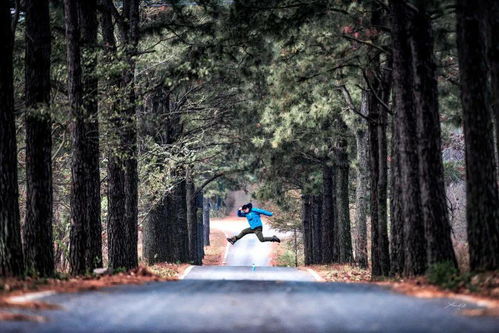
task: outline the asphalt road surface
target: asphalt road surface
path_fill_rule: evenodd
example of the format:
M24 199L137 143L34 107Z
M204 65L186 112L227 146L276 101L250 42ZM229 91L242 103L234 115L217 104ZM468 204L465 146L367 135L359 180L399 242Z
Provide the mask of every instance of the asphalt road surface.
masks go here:
M290 268L259 266L252 267L252 263L268 263L268 258L250 258L239 254L234 256L236 264L247 259L248 266L193 267L183 280L170 282L158 282L137 286L121 286L88 292L59 294L43 297L42 301L60 305L62 309L37 311L15 310L24 313L41 315L47 318L46 323L18 322L0 322L0 332L319 332L499 332L499 318L481 317L466 317L459 314L459 310L475 308L473 304L447 299L419 299L399 294L378 286L363 284L330 283L316 282L313 275L306 271ZM238 251L236 247L229 248L228 259L231 251ZM250 247L256 253L267 253ZM259 241L253 246L263 246Z

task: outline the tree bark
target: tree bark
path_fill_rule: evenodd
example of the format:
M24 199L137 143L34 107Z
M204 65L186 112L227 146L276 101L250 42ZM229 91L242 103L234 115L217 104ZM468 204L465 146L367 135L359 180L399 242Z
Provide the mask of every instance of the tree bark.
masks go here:
M311 225L312 241L313 263L318 264L322 262L322 243L321 245L322 238L321 234L322 228L322 195L313 195L311 199L312 211L312 221Z
M204 246L209 246L210 244L210 202L209 198L205 197L203 197L203 228Z
M189 243L189 259L193 264L200 265L198 254L199 254L198 243L198 231L197 210L196 203L195 186L191 174L190 170L187 170L186 187L187 216L187 220Z
M388 208L387 197L388 176L387 155L387 110L382 109L381 104L378 108L379 114L377 125L378 163L379 172L378 183L378 231L379 253L381 273L384 277L390 275L390 262L387 213ZM380 95L385 105L388 105L391 86L391 78L390 71L384 68L380 68L381 72Z
M24 274L24 258L21 240L19 209L19 193L17 179L17 149L14 108L13 65L13 49L14 33L11 29L11 18L9 1L0 1L0 40L3 50L0 54L0 223L1 227L0 232L0 276L20 276Z
M303 231L304 251L305 265L309 265L313 263L313 250L312 237L312 218L311 195L302 195L302 221Z
M333 263L334 261L333 253L334 247L334 223L335 225L334 216L334 208L335 204L333 201L333 190L332 167L328 165L323 165L323 180L322 197L323 201L322 206L322 228L321 232L322 240L321 238L322 250L322 263Z
M414 96L417 120L419 167L422 212L425 230L425 236L427 243L427 259L429 265L441 262L449 262L457 268L457 263L451 239L451 230L448 213L444 180L444 171L441 150L441 137L437 83L435 71L435 64L433 58L433 34L428 9L425 1L420 0L416 2L418 11L413 14L411 41L413 60L414 84Z
M391 219L390 228L391 239L390 246L391 275L399 275L403 274L404 264L404 224L402 212L402 196L400 164L399 162L400 156L399 137L397 128L395 126L395 119L392 119L391 164L391 177L390 206L390 215Z
M198 259L199 265L202 265L202 261L204 257L204 235L203 212L203 192L198 190L196 198L197 224L198 229L197 232L197 241L198 255Z
M137 162L137 128L135 103L136 101L134 83L135 62L134 57L137 51L138 38L139 10L138 0L128 0L123 2L122 16L125 22L120 24L121 40L125 48L125 60L127 67L122 75L119 89L125 97L120 102L115 104L118 110L112 110L110 115L114 142L111 147L108 167L109 179L109 202L108 233L116 232L123 236L122 240L109 234L108 238L114 242L108 244L114 248L109 250L109 263L114 267L135 268L138 264L138 254L137 250L138 234L138 185ZM113 3L108 0L103 0L103 10L102 19L104 43L110 53L116 50L112 20Z
M468 236L470 259L470 269L474 271L481 270L493 270L499 268L499 204L493 141L493 130L487 85L486 38L482 24L486 18L484 13L487 8L479 8L485 4L459 0L457 4L457 35L461 90L461 99L463 110L463 119L465 143L466 171L466 185Z
M52 163L51 159L52 141L52 125L50 111L50 72L51 38L48 0L28 0L25 2L26 8L26 31L25 76L25 96L26 114L25 119L26 137L26 218L23 233L26 263L28 274L40 276L51 276L54 272L54 263L52 222L53 218L52 207Z
M143 225L143 259L149 264L153 264L159 262L164 262L168 260L168 250L170 249L170 245L168 241L168 216L167 197L163 196L152 208L148 215L147 219Z
M67 52L68 82L68 91L70 103L72 150L72 156L71 169L72 173L71 192L71 220L70 243L70 271L72 275L77 275L86 273L86 245L87 236L86 232L87 216L87 197L85 180L87 180L88 168L85 160L86 154L85 139L85 117L82 108L82 77L80 47L80 29L78 19L78 2L73 0L64 0Z
M393 78L396 109L395 119L395 126L399 136L398 152L401 181L402 212L404 223L404 245L405 249L404 268L404 274L408 276L423 274L426 270L427 265L426 254L426 244L424 236L424 226L421 211L421 198L420 193L417 148L416 123L413 95L413 75L411 65L412 57L409 42L409 35L407 26L408 18L406 4L395 0L391 1L393 67Z
M349 167L348 152L347 127L342 119L338 119L338 128L340 134L338 138L337 183L337 200L339 243L339 262L344 263L351 262L353 258L352 250L350 218L349 195Z
M373 90L369 92L368 106L368 110L369 158L369 163L370 179L369 183L370 189L370 205L371 239L371 274L374 276L379 276L383 275L380 254L379 215L378 208L379 200L379 196L378 192L379 188L378 184L379 180L379 152L378 135L379 109L377 101L375 98L374 93L379 93L379 82L374 79L374 74L371 72L367 79L372 82L370 85Z
M138 185L137 152L137 129L136 108L135 83L134 85L135 59L139 38L138 30L139 20L139 0L127 0L124 4L124 14L128 20L128 25L127 56L128 67L124 76L124 85L128 93L128 100L124 110L125 123L123 136L124 144L126 148L125 169L125 215L128 241L126 249L128 260L128 267L131 268L138 266L138 253L137 249L138 237Z
M368 264L367 239L367 214L369 202L368 197L369 167L368 169L368 138L363 120L359 119L356 132L357 160L356 202L356 218L357 234L355 244L355 261L363 268L367 268ZM361 114L367 116L368 102L367 92L363 92L362 94L360 110Z
M186 183L186 180L182 180L173 188L171 200L169 220L172 227L172 232L170 233L171 241L173 247L171 250L171 262L189 262L189 243L187 219Z
M495 134L496 162L496 176L499 176L499 34L496 32L499 31L499 2L494 0L487 0L486 5L484 8L487 16L486 31L488 35L488 49L487 53L488 57L488 63L490 70L491 94L491 104L492 116L494 124Z
M100 179L99 160L99 131L97 94L98 90L98 81L96 72L97 58L97 32L98 28L97 13L97 0L89 0L87 1L79 2L79 17L81 25L82 72L83 98L83 110L86 120L85 125L85 129L87 156L86 161L88 169L88 178L86 181L88 203L87 212L87 236L86 265L88 270L91 271L95 268L102 267L102 237L101 214Z

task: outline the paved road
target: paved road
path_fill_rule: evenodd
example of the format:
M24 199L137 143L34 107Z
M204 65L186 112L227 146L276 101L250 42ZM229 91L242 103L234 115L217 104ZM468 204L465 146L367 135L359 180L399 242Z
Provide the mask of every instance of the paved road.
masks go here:
M455 332L499 332L499 318L471 318L458 315L457 311L462 308L474 308L471 304L445 299L418 299L395 293L381 287L367 284L326 283L316 282L310 273L291 268L268 267L268 250L257 250L268 245L251 241L252 235L229 249L228 264L258 264L253 271L252 266L193 267L183 280L171 282L160 282L137 286L120 286L97 291L47 296L42 301L61 305L61 310L28 311L18 310L25 313L43 315L49 320L45 323L13 322L0 322L0 332L239 332ZM239 230L239 225L227 227ZM254 253L253 258L248 252Z
M213 276L214 270L241 269L237 267L220 267L216 268L197 268L184 281L153 283L140 286L121 286L98 291L73 294L60 294L47 297L43 300L62 305L62 310L36 312L50 318L48 323L20 323L0 322L0 331L7 332L241 332L499 332L499 319L485 318L468 318L455 314L459 306L472 307L468 304L462 305L443 299L430 300L413 298L391 292L380 287L365 284L324 283L300 281L230 280L204 280L203 274ZM289 273L276 269L275 274ZM247 271L246 278L255 272Z
M317 281L311 273L288 267L274 267L230 266L205 266L207 267L195 266L184 279L189 280L254 280L277 281L297 281L312 282Z

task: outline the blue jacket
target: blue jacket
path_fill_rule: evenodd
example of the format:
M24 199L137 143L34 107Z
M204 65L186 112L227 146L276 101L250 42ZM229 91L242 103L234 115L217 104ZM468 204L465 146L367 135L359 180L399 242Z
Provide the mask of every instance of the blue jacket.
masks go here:
M256 208L252 208L249 213L245 213L240 210L237 211L237 215L240 217L246 217L247 219L251 229L254 229L262 226L262 222L260 216L262 214L267 216L271 216L274 214L273 213L262 209Z

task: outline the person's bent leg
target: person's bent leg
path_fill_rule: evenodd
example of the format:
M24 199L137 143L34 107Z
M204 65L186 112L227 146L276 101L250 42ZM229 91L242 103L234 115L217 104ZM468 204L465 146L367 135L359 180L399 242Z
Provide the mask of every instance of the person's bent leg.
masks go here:
M250 228L245 228L247 229L243 229L238 235L234 236L234 237L236 241L240 239L246 235L253 233L254 233L254 230Z
M261 242L270 242L274 241L274 237L264 237L263 234L262 228L255 228L254 231L256 235L260 241Z

